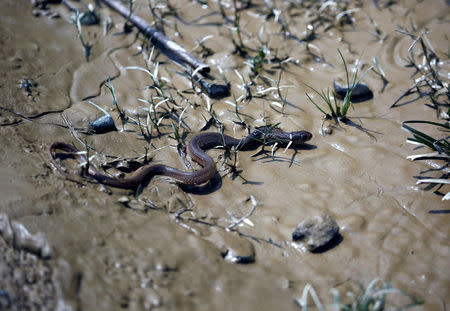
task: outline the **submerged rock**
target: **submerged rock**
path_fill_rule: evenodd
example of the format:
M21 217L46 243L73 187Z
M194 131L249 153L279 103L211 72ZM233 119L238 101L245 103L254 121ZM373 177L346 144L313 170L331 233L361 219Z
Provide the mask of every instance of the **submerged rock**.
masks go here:
M328 245L334 238L338 236L339 227L334 219L328 214L323 214L303 221L297 226L292 235L293 240L302 242L311 252L318 251Z

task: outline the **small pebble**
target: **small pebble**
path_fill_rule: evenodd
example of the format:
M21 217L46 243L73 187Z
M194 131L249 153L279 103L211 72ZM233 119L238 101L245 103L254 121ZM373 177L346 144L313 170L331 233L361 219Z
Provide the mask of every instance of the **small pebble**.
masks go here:
M110 115L103 115L89 124L88 131L95 134L101 134L106 133L112 131L117 131L117 129L114 123L114 121Z
M330 127L324 127L320 132L320 133L322 136L331 135L333 131L334 130Z
M210 83L200 78L199 83L201 84L202 88L211 98L218 99L230 96L230 86L229 84L225 85Z

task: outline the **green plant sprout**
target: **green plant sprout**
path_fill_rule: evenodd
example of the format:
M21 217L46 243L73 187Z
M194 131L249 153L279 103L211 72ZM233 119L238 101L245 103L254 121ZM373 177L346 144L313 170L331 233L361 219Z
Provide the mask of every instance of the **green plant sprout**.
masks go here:
M264 70L264 64L266 60L267 51L267 47L264 45L262 45L257 52L257 54L253 57L249 57L247 61L243 63L248 65L250 69L250 76L249 76L252 81L256 79Z

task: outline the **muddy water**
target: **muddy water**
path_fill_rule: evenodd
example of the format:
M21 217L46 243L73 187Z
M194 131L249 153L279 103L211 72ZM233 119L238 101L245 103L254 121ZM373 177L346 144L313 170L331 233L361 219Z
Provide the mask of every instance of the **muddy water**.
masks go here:
M330 289L348 279L366 284L376 278L391 281L395 287L424 299L426 304L416 309L439 310L443 302L449 304L449 206L441 196L416 185L415 175L440 176L429 170L434 163L407 160L406 156L419 152L405 142L408 134L401 130L401 121L416 119L436 121L436 111L426 106L428 98L410 97L397 108L389 109L390 105L412 85L414 69L405 67L411 39L394 31L416 24L418 31L430 30L428 37L438 56L448 68L448 44L449 6L443 1L402 1L388 6L384 2L349 3L354 20L352 24L335 25L333 20L317 23L316 37L307 50L305 41L280 36L280 24L265 18L269 12L262 2L241 11L240 23L244 45L254 50L264 42L272 53L266 57L291 58L283 66L281 84L288 103L281 114L276 92L258 95L257 89L275 85L281 69L274 64L264 64L265 70L250 89L254 97L240 103L240 118L252 126L280 123L284 130L306 129L315 135L307 145L274 153L238 152L236 160L239 175L229 169L235 158L225 158L222 150L209 151L217 162L220 177L214 188L201 194L184 191L170 179L156 177L136 199L128 192L88 183L84 188L66 180L49 166L46 149L54 141L72 142L82 148L62 117L75 128L84 128L102 114L85 100L90 99L111 113L120 131L88 136L80 132L74 135L98 151L92 162L100 164L116 156L121 159L140 158L147 152L152 161L187 169L196 165L178 154L171 126L177 119L161 118L159 137L154 127L150 144L140 134L139 127L129 122L123 126L104 82L110 77L121 109L131 118L145 120L148 105L137 99L161 101L147 73L125 68L129 66L145 67L150 51L141 52L142 40L133 33L122 35L123 19L106 8L100 10L102 21L111 20L111 28L106 31L105 24L83 28L83 39L92 45L90 61L86 61L76 30L65 7L53 5L49 9L61 17L32 16L32 5L25 1L1 1L0 6L0 67L3 73L0 79L0 127L2 147L0 151L0 212L21 223L31 232L43 232L52 247L51 259L34 259L36 271L43 265L52 271L51 285L45 293L46 303L30 290L16 293L11 285L28 281L14 276L0 280L0 287L15 302L20 295L39 308L69 309L98 310L143 309L180 310L275 310L299 310L294 302L308 283L312 284L324 302L331 302ZM213 36L203 44L214 52L203 60L212 67L212 75L222 84L219 66L232 86L231 92L236 98L247 93L236 71L250 81L246 59L233 53L234 48L215 1L204 7L196 1L169 1L180 17L166 14L166 33L199 58L201 50L195 42L209 35ZM159 77L166 80L174 101L161 104L158 111L182 117L187 138L201 130L213 110L229 135L243 137L247 132L234 122L238 120L229 99L215 100L193 93L190 80L179 74L180 68L155 51L152 59L159 63ZM379 76L371 71L364 80L374 92L374 99L355 105L348 115L363 128L323 121L321 114L307 99L304 82L320 90L332 86L333 78L345 81L345 71L336 48L341 50L349 66L353 66L359 57L364 68L371 66L373 57L378 59L389 81L385 88ZM326 252L315 255L292 244L291 235L297 224L305 218L325 212L331 214L340 226L343 241ZM308 10L298 5L288 9L288 2L275 2L293 37L303 39L317 7L311 3ZM19 251L3 243L1 265L20 271L21 267L14 258ZM232 264L222 257L230 247L240 254L254 256L256 262L246 265ZM248 221L231 233L224 229L252 209L252 196L258 204ZM153 21L145 0L135 5L141 17ZM230 3L222 1L227 15L233 19L233 9ZM79 170L74 161L67 160L71 173ZM331 135L321 135L324 126L333 130ZM32 84L28 91L22 85L26 78ZM158 14L170 11L167 7L157 7ZM37 273L36 285L46 276ZM377 36L369 17L377 24ZM120 203L125 195L129 203Z

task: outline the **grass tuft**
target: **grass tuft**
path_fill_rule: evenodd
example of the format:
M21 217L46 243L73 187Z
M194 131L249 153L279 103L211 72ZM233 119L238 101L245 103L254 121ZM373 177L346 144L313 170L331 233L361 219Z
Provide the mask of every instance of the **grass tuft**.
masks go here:
M345 123L348 121L347 114L349 109L352 104L350 99L353 91L356 87L370 70L372 70L372 67L368 68L358 79L359 68L357 67L353 72L351 78L349 75L349 70L346 62L340 50L338 48L338 52L343 62L346 75L347 87L347 92L344 98L342 103L338 103L337 97L333 90L332 94L333 96L331 98L329 87L326 93L322 90L321 92L309 85L305 83L304 84L320 97L326 105L326 107L322 107L317 103L313 100L312 96L306 93L306 95L313 105L323 114L326 119L334 119L338 124L340 120Z
M448 118L449 107L450 89L449 84L444 81L441 77L443 73L440 72L439 59L432 45L427 36L431 32L427 31L423 31L418 34L414 34L415 29L410 31L405 29L399 29L398 32L411 38L412 42L408 49L409 55L405 67L411 67L416 69L414 76L419 76L414 79L413 85L398 98L389 108L397 107L402 99L414 93L418 93L420 97L425 95L429 97L430 101L427 105L435 109L437 117ZM423 61L417 60L418 57L423 59Z
M402 128L413 134L413 138L408 138L406 142L423 147L427 147L434 151L433 153L428 153L409 156L407 158L411 160L443 160L444 162L443 167L444 173L437 178L420 178L417 182L417 184L428 183L427 190L435 188L434 192L439 194L439 190L445 185L450 184L450 174L445 169L450 165L450 141L449 143L450 125L447 123L440 123L428 121L414 120L409 121L402 122ZM441 139L437 139L425 133L414 128L407 124L424 124L433 126L442 131L445 137ZM448 192L443 196L442 200L450 200L450 192Z

